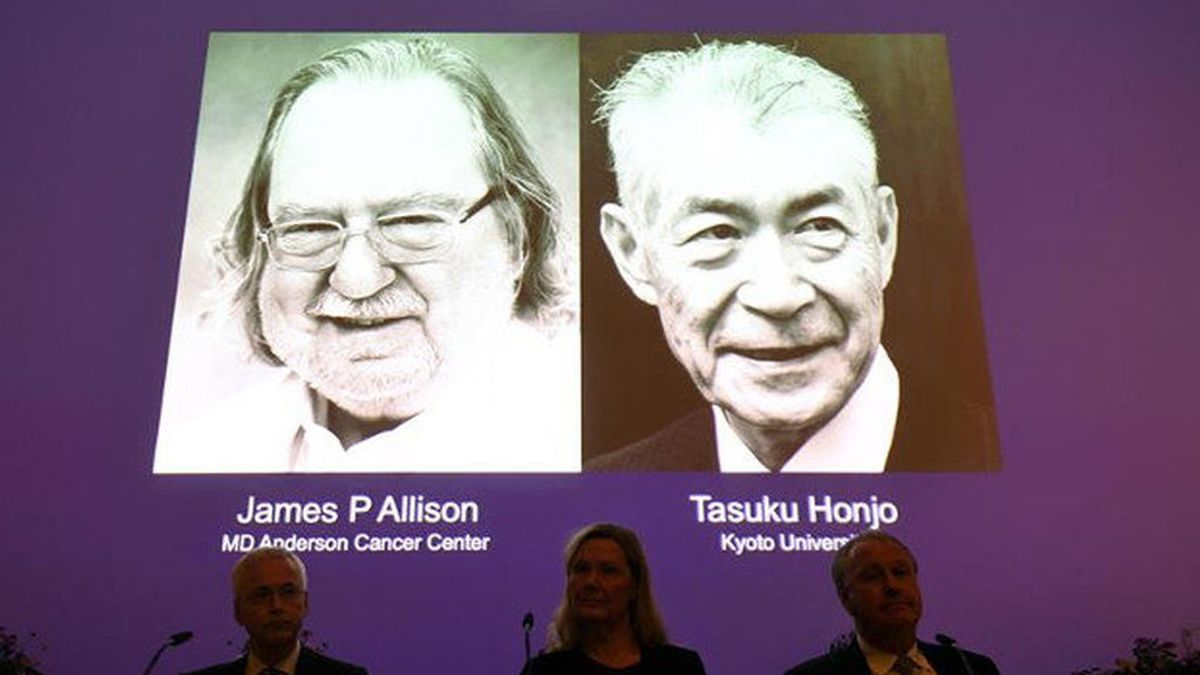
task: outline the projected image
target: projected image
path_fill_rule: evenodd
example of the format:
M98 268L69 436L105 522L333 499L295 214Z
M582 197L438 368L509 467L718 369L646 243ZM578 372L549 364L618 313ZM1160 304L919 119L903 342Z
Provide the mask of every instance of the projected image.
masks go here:
M638 35L583 37L584 80L596 83L595 99L586 103L599 129L584 131L585 267L586 469L598 471L715 470L730 472L880 473L887 471L985 471L999 468L998 444L960 168L945 44L940 36L806 36L779 38Z
M577 296L578 45L576 36L259 34L213 34L209 46L173 332L154 467L155 473L357 472L571 472L580 467Z

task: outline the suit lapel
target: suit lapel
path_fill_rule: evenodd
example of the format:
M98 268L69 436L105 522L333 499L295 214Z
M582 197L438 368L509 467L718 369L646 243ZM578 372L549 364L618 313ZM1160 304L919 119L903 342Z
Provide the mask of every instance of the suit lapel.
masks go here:
M298 656L295 675L305 675L313 666L313 652L306 647L302 645Z
M957 655L952 650L929 643L919 642L918 647L939 675L957 675L963 671Z
M695 424L687 425L692 433L691 437L686 437L678 447L690 447L690 452L693 458L694 466L688 468L695 470L719 470L719 465L716 441L716 432L710 407L705 406L697 413L693 413L693 418L698 417Z
M705 406L676 421L652 437L652 442L643 450L652 454L646 460L646 464L661 470L709 471L718 469L715 428L713 423L711 407Z
M852 640L851 644L845 648L839 653L842 661L838 668L838 673L845 673L849 675L872 675L864 655L858 645L857 640Z

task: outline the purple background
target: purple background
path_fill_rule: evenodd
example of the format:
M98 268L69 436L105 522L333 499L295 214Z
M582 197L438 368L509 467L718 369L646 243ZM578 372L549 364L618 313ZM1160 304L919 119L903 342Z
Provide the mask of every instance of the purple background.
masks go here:
M693 523L686 495L699 490L730 498L880 497L902 505L900 533L919 555L927 606L922 635L949 631L969 647L992 654L1007 673L1059 673L1110 662L1137 635L1177 638L1183 627L1200 627L1200 529L1195 496L1200 467L1195 260L1200 244L1198 85L1200 5L1193 2L1093 2L964 6L954 1L707 3L674 10L665 3L613 2L566 8L557 0L508 6L458 1L451 10L371 3L215 2L185 4L135 2L75 7L12 2L0 6L0 190L3 195L3 375L0 381L0 625L45 644L40 663L52 674L139 671L165 634L191 628L198 636L163 659L161 673L223 659L241 636L231 617L226 576L234 557L216 550L248 494L294 500L408 493L479 500L495 549L487 555L310 555L313 632L331 651L383 673L507 673L520 668L520 614L535 611L540 633L561 590L558 548L569 530L590 520L615 519L642 531L654 569L657 594L676 641L699 649L714 675L777 672L819 651L848 625L829 585L823 554L734 557L716 551L716 528ZM179 477L150 475L208 30L662 30L900 31L946 33L1004 461L1000 474L857 477L725 477L701 475L479 477Z

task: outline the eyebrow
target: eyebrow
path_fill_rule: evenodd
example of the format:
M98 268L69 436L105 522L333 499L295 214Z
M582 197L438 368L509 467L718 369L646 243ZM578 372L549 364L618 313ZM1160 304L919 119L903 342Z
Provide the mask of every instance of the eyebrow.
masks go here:
M751 209L736 201L717 198L693 197L686 200L678 210L678 216L683 217L707 213L715 213L744 219L748 219L751 214Z
M271 210L268 215L272 224L276 223L303 220L336 220L328 210L320 207L310 206L290 202L281 204Z
M752 215L752 209L737 201L719 198L693 197L685 201L678 211L679 217L708 213L716 213L740 218L749 219ZM784 205L783 213L787 216L805 212L825 205L844 201L846 197L845 191L837 186L830 185L800 196L794 197Z
M376 215L385 215L391 212L417 207L429 207L450 212L455 212L465 207L465 200L462 196L445 193L418 193L370 202L369 207ZM324 220L340 222L337 214L340 210L314 205L310 205L294 202L283 202L273 209L269 215L272 223L287 222L302 220Z
M839 187L831 185L801 196L794 198L785 205L784 213L789 216L808 211L818 207L845 201L847 197L846 192Z
M445 193L416 193L402 197L397 197L371 203L371 207L376 213L383 214L394 211L417 207L431 207L446 211L458 211L466 205L468 199L460 195L453 195Z

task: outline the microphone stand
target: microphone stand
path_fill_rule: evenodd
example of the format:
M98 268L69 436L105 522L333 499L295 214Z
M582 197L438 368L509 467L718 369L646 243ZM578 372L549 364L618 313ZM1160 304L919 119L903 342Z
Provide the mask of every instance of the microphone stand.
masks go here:
M522 619L522 624L524 643L525 664L522 670L522 675L528 671L531 659L531 651L530 634L534 624L534 617L532 612L527 612Z
M183 631L170 636L157 650L143 672L143 675L149 675L166 649L173 647L188 641L194 636L193 632L189 631Z

